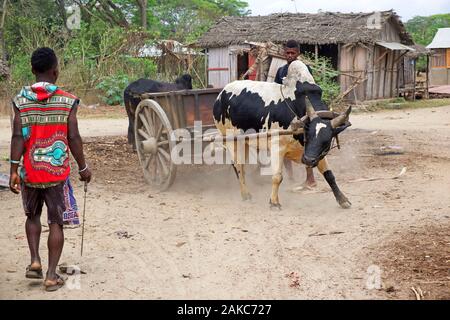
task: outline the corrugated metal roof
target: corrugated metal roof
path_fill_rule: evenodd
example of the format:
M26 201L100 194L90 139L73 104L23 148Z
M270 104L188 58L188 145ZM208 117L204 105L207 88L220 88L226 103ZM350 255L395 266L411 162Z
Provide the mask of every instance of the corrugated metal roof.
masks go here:
M379 45L382 46L391 50L399 50L416 51L416 50L412 48L407 46L400 43L394 42L387 42L381 41L379 42L375 42Z
M438 31L435 36L432 42L432 43L427 46L428 49L433 49L450 48L450 28L440 28L442 29L438 29Z

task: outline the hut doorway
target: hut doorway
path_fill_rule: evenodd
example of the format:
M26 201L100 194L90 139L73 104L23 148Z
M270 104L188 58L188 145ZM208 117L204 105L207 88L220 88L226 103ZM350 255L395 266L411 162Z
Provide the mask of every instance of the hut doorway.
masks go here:
M315 45L300 44L300 50L302 54L306 53L312 57L315 57L317 51L318 56L321 57L326 57L330 59L332 64L333 68L337 70L338 68L338 44L317 45L317 49Z
M237 55L237 72L238 78L239 80L254 62L254 58L251 62L249 57L249 53L245 51ZM250 80L255 80L256 76L256 69L253 75L252 73L249 77Z

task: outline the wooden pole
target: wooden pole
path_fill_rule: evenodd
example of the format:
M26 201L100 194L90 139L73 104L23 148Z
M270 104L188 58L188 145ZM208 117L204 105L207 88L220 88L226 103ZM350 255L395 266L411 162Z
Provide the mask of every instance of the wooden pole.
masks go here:
M204 61L205 71L205 75L206 87L208 87L209 83L209 73L208 69L209 55L209 51L207 48L205 51Z
M417 59L414 59L414 82L413 86L414 84L413 91L413 101L417 100L416 99L416 63Z
M429 99L429 56L427 53L427 59L426 76L426 98Z
M399 92L399 80L400 70L400 66L402 66L402 62L401 64L400 61L396 60L398 61L396 65L397 70L396 73L397 71L396 84L396 88L397 92L396 95L397 99L400 95Z
M317 65L318 61L318 46L316 43L315 48L315 62Z

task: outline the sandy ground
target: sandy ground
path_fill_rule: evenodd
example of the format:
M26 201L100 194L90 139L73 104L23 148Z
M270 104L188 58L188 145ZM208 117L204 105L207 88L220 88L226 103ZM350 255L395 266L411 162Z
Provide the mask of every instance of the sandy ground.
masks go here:
M250 299L417 299L410 287L422 290L424 299L450 299L450 196L450 106L441 108L370 113L351 116L353 127L341 135L342 151L333 150L328 158L340 186L354 204L348 211L339 208L323 178L317 175L319 185L316 191L293 193L291 188L304 180L304 168L295 166L297 182L283 182L280 194L283 211L269 210L270 178L249 174L248 181L254 199L250 202L241 202L237 182L231 168L223 166L180 166L174 186L165 193L155 193L144 183L136 155L125 145L126 119L80 119L81 134L87 138L86 151L94 169L95 181L88 187L84 255L80 257L81 229L67 229L65 246L61 262L79 266L86 274L70 276L66 287L54 293L44 293L41 282L25 280L24 271L29 259L20 198L6 191L0 192L0 212L5 221L0 226L0 298L7 299ZM0 119L0 154L2 160L9 153L9 119ZM76 182L76 195L81 207L83 198L81 184ZM45 232L41 244L43 263L47 263ZM1 161L0 172L7 172L7 162ZM391 179L406 167L406 173L398 179ZM375 181L353 181L361 178L383 178ZM387 149L390 145L402 148Z

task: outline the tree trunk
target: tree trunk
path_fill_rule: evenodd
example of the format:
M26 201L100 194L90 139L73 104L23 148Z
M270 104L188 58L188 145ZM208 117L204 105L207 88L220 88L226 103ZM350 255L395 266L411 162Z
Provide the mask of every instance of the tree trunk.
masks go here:
M4 38L4 27L7 11L7 0L3 0L3 3L1 3L1 9L0 7L1 12L0 29L0 59L2 59L6 64L7 59L7 55L5 39Z
M61 18L63 20L64 28L67 30L65 31L69 31L69 29L67 27L67 17L65 5L65 0L56 0Z
M147 29L147 10L148 0L137 0L137 3L139 7L141 18L141 25L144 31L145 30Z

